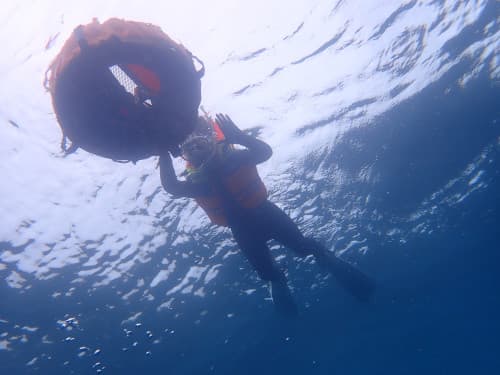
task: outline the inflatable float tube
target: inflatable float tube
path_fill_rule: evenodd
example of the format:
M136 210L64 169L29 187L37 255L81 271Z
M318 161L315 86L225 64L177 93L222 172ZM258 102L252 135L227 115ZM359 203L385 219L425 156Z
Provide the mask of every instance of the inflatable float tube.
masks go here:
M80 148L97 155L115 160L135 161L158 154L158 140L161 136L163 146L175 151L177 147L192 131L196 125L201 97L201 78L204 73L203 63L195 57L183 46L175 42L156 25L113 18L101 24L96 20L89 24L77 26L46 72L45 86L51 94L54 111L63 133L62 149L68 154ZM201 68L197 70L193 60L197 61ZM67 146L67 139L71 140L71 146Z

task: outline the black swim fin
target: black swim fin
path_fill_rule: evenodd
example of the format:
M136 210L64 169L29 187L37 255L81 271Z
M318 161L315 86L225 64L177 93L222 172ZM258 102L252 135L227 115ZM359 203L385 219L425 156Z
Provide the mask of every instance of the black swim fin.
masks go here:
M271 298L277 311L283 315L292 316L298 316L298 309L296 304L285 280L278 280L276 281L270 281L270 290Z
M330 252L326 251L321 255L321 259L318 259L319 263L329 270L335 278L339 284L351 294L362 301L368 301L375 291L376 286L374 280L373 280L362 272L347 262L341 259Z

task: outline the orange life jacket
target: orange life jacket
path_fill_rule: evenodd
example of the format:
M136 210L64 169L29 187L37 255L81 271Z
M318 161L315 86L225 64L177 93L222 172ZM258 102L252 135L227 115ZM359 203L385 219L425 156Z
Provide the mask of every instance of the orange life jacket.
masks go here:
M241 165L231 170L227 175L222 178L222 185L230 195L232 200L244 208L254 208L258 206L267 199L267 190L258 173L255 165ZM222 226L228 226L227 218L224 211L223 200L219 192L215 191L211 195L196 197L195 200L206 213L213 223ZM204 172L191 169L188 173L192 175ZM219 151L217 157L221 157L224 159L229 155L222 155ZM224 152L228 153L233 152L229 150Z

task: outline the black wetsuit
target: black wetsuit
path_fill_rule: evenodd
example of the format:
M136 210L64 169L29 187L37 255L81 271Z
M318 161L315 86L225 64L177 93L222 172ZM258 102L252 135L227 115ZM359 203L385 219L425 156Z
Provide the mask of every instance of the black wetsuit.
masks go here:
M285 246L293 250L298 256L305 256L312 254L313 250L318 249L317 243L312 239L304 237L298 227L286 213L270 201L266 200L257 208L247 209L235 219L231 218L229 220L231 230L236 241L247 258L263 280L271 281L282 277L281 271L277 268L274 260L267 245L267 241L273 239Z
M215 188L217 195L224 198L222 203L227 221L235 239L243 253L258 273L261 279L268 281L283 279L283 273L278 269L266 241L274 239L295 252L298 256L306 256L322 248L315 240L304 237L298 227L287 214L267 199L256 208L245 208L238 204L225 189L220 181L226 165L237 163L257 164L260 160L254 157L251 150L234 150L222 161L217 161L211 164L210 173L209 183L202 184L191 181L178 181L172 168L168 161L160 161L162 180L165 189L175 196L179 196L196 198L213 194Z

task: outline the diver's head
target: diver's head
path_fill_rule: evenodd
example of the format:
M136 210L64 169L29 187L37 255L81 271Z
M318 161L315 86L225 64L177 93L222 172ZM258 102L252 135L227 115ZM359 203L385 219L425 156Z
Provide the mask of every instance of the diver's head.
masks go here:
M190 162L194 167L199 167L208 161L214 156L216 147L215 143L215 139L211 136L195 135L188 138L181 146L181 150L183 158Z

